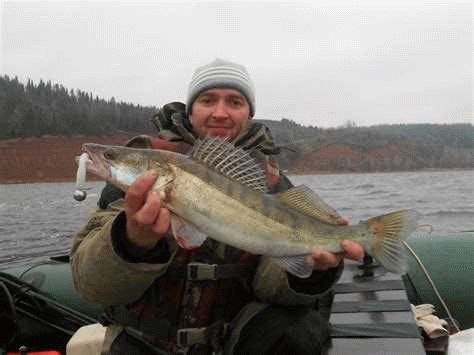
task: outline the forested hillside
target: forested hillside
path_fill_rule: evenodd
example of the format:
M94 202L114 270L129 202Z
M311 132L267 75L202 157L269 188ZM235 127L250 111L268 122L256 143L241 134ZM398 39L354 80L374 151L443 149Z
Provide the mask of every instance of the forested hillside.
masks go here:
M282 154L283 165L290 170L309 173L318 171L323 172L341 171L349 172L400 171L427 169L474 169L474 128L472 124L452 124L448 125L432 124L384 125L365 127L350 126L328 129L319 129L315 127L305 127L286 119L280 121L264 121L272 130L277 141L283 147Z
M42 81L36 84L29 80L25 85L14 78L3 76L0 80L0 139L49 135L62 135L85 134L95 135L106 134L114 134L118 131L150 132L151 126L149 119L155 111L155 107L144 107L128 103L118 102L113 98L107 101L84 91L67 89L61 85Z
M113 99L105 100L84 91L67 89L61 85L42 81L36 84L30 80L25 84L3 75L0 79L0 153L4 158L0 160L0 182L25 181L25 173L37 159L40 152L57 157L51 164L61 161L73 161L74 154L79 152L81 142L98 140L117 144L138 133L152 134L156 131L150 120L158 107L145 107L129 103L117 102ZM314 116L314 126L306 127L286 118L279 120L259 120L271 129L278 145L282 146L281 165L292 173L354 172L400 171L427 169L474 169L474 128L472 124L424 124L382 125L367 127L356 127L351 121L343 127L324 129L317 126L318 118ZM73 165L68 164L63 167L56 166L55 180L70 179L73 175ZM43 172L43 166L38 166L36 175L32 175L30 181L36 176L48 180L48 172ZM69 136L74 144L62 153L61 148L67 140ZM23 170L14 171L21 166Z

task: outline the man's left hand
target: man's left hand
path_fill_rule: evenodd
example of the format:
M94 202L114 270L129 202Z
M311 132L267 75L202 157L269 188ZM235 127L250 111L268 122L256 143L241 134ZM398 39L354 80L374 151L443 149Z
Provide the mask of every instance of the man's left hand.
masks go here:
M355 242L348 240L343 240L340 244L343 250L342 252L334 253L323 250L319 248L314 248L311 255L307 257L313 260L307 260L314 264L314 269L317 270L324 271L338 266L343 259L346 258L357 261L361 260L364 256L364 251L361 245Z

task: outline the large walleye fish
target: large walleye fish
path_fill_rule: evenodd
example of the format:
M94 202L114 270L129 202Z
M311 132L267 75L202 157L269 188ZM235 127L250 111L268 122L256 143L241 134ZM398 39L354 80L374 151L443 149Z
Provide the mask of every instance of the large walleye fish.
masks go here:
M197 142L190 156L168 151L88 144L83 144L83 150L87 156L87 171L99 176L126 191L136 178L148 170L156 170L159 175L152 189L160 190L161 199L172 214L172 231L179 245L186 248L197 248L208 237L254 254L271 256L280 265L289 272L300 277L309 277L313 268L305 258L315 246L331 252L341 252L340 241L346 239L358 242L387 269L393 272L402 273L406 271L406 253L402 242L415 228L420 215L414 210L403 210L372 218L355 225L341 225L339 215L314 192L306 186L298 186L281 193L268 194L265 174L258 163L245 151L220 138L207 138Z

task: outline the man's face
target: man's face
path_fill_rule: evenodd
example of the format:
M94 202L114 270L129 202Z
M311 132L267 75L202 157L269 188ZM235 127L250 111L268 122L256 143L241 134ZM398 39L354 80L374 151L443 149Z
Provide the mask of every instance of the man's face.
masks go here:
M190 118L194 131L201 139L207 136L213 136L228 137L232 139L236 137L249 120L250 112L250 107L245 97L238 91L233 89L219 88L205 90L197 97L192 106Z

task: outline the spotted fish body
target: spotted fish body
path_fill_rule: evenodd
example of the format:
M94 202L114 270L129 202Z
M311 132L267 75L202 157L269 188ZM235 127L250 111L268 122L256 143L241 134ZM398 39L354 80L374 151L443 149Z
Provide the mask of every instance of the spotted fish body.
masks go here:
M115 184L125 190L140 175L148 170L156 170L159 175L152 189L160 191L165 205L172 213L173 232L180 245L187 248L197 247L208 237L254 254L271 256L284 268L297 276L308 277L313 268L303 260L315 246L331 252L341 251L340 241L346 239L359 242L369 254L373 255L389 270L400 273L405 271L406 261L402 241L415 229L418 214L411 210L404 210L373 218L353 226L339 225L340 216L307 187L299 186L278 194L268 194L264 173L250 154L219 138L209 138L197 143L191 156L168 151L105 146L86 144L83 149L91 158L88 170Z

